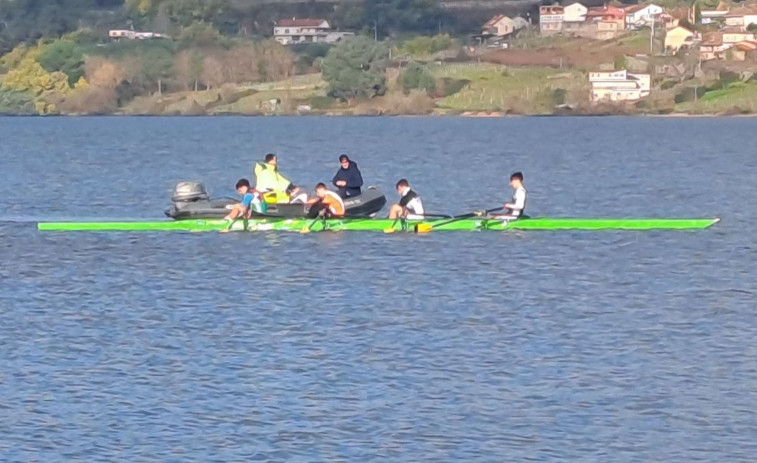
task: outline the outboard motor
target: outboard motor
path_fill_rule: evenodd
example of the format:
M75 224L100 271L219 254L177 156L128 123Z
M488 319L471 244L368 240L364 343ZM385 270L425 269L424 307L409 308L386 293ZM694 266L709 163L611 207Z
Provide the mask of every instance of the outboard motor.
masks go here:
M188 181L176 183L171 199L172 203L170 208L165 211L166 216L177 220L190 219L214 219L223 218L228 212L230 207L239 201L233 198L220 198L210 199L204 184L200 182Z
M200 182L185 181L177 183L174 189L173 194L171 199L173 203L190 202L201 200L208 200L209 198L204 184Z

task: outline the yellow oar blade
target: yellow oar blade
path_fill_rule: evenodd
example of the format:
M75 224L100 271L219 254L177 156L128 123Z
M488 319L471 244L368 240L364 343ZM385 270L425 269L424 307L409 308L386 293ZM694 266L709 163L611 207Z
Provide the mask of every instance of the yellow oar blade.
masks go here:
M300 231L301 234L306 234L311 232L311 230L307 227L303 227Z
M386 234L391 234L396 232L397 231L393 228L387 228L382 231Z
M430 233L433 228L434 227L430 224L426 223L420 223L415 225L415 232L418 233Z

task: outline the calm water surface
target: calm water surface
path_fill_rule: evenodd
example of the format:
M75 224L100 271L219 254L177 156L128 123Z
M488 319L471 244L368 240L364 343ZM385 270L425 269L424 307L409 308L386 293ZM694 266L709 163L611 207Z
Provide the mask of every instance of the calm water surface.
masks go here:
M133 118L43 119L1 118L0 137L0 460L32 462L108 461L287 462L438 461L724 462L753 461L757 452L757 281L757 221L754 214L757 162L752 141L754 119L536 118L525 119ZM432 211L454 213L495 206L511 195L506 178L513 169L525 172L531 215L562 216L723 217L723 222L710 230L690 232L589 232L441 233L424 236L347 233L319 234L39 233L35 220L160 219L176 180L202 179L215 195L233 194L233 183L269 150L279 153L281 170L297 183L310 186L332 177L342 151L353 155L368 182L390 192L398 177L408 177Z

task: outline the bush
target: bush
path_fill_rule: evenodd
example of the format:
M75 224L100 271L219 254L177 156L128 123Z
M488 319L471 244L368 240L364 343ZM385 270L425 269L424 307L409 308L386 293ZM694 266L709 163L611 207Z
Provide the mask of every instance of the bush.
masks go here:
M33 98L30 94L0 87L0 114L7 115L38 115Z
M673 80L667 80L663 82L662 81L661 87L660 85L661 90L667 90L672 88L676 86L677 85L677 81Z
M457 93L470 84L471 81L466 79L456 79L445 77L438 80L436 84L436 89L435 96L440 97L447 97L453 95Z
M626 69L627 65L627 61L625 55L619 55L614 58L614 68L615 70L619 70Z
M44 48L37 59L39 63L46 71L51 73L57 71L62 72L68 76L69 85L73 86L83 74L84 58L83 54L79 46L72 41L64 40L60 40L52 43Z
M567 90L562 88L558 88L551 91L551 95L550 95L552 103L555 106L563 105L565 102L567 94Z
M674 100L676 104L680 104L685 102L694 101L701 97L705 95L706 91L705 87L685 87L682 91L675 95Z
M406 93L413 89L417 89L424 90L429 93L435 91L435 81L431 73L427 67L417 62L411 62L401 73L399 77L399 81Z

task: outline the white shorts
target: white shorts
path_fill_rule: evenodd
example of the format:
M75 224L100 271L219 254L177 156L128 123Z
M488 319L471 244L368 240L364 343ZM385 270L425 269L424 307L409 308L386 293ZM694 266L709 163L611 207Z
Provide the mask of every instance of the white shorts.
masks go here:
M421 215L412 214L408 214L405 218L407 220L415 221L418 220L423 220L425 217Z

